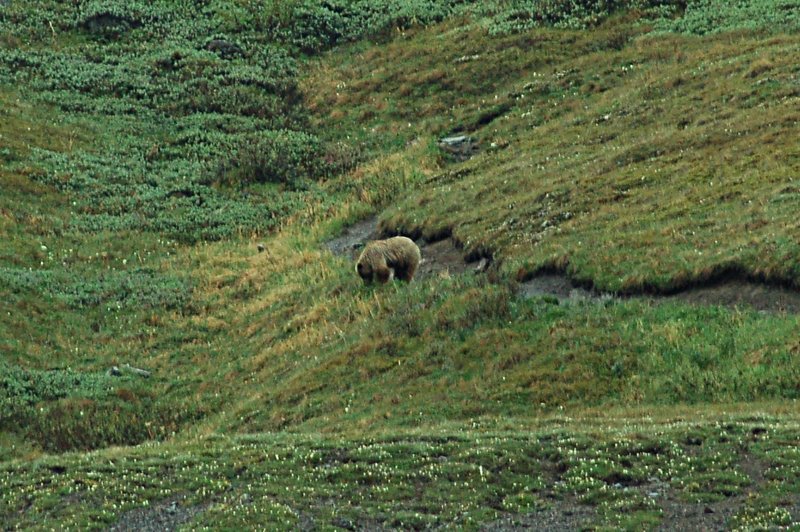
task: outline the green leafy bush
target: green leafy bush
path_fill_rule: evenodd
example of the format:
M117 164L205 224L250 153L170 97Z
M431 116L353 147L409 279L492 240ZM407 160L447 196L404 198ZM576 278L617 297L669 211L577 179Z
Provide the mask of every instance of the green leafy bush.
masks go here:
M246 138L233 158L221 167L220 174L225 182L233 180L240 183L265 182L288 184L291 188L301 186L304 181L314 178L319 174L321 165L321 143L316 136L296 131L283 130L265 132L253 138Z
M280 130L262 132L256 135L244 136L239 146L233 150L230 158L219 166L217 172L217 180L229 184L236 184L240 186L252 183L275 183L284 185L291 190L307 189L310 182L339 175L353 168L362 159L363 155L358 147L342 142L322 142L317 136L298 131Z
M187 280L171 275L160 274L152 270L141 268L125 271L112 270L91 275L60 270L33 270L14 268L0 268L0 284L12 291L34 291L54 298L73 308L80 308L104 306L111 310L118 310L124 308L182 308L189 302L191 295L191 287Z
M340 43L383 34L395 28L403 28L415 25L424 25L438 22L455 13L458 5L472 3L453 0L442 2L427 0L387 0L379 3L362 0L329 0L325 2L316 2L309 0L295 2L280 10L273 10L271 19L266 22L268 30L274 39L292 45L307 53L312 53L332 47Z
M800 0L688 0L684 15L676 19L664 19L658 24L659 29L668 31L701 35L740 29L782 31L797 31L800 27Z
M49 452L59 452L80 449L92 449L109 445L133 445L149 439L162 439L177 431L181 425L205 415L206 409L197 405L158 400L130 375L113 376L105 372L81 372L70 369L38 370L25 369L0 361L0 429L25 432L27 437Z
M117 383L125 382L125 378L118 378L114 383L111 377L104 373L84 373L67 369L45 370L28 370L0 361L0 423L20 407L32 406L40 402L60 399L68 397L99 398L107 396Z
M37 411L28 411L26 416L22 416L28 437L49 452L61 452L73 450L89 450L114 445L135 445L147 440L163 439L175 433L183 424L203 417L205 411L201 405L193 404L171 405L146 396L140 398L123 392L123 397L103 400L73 399L62 399L42 407Z
M238 14L226 14L222 4L199 5L189 2L117 2L101 0L55 8L48 2L40 2L27 11L12 5L8 15L15 20L14 30L54 20L55 34L74 33L78 46L0 49L0 80L27 88L39 101L53 105L59 115L97 124L97 148L77 149L67 154L34 148L26 159L15 161L32 179L68 195L73 212L66 230L73 233L150 231L187 243L271 231L288 215L319 197L299 197L296 192L250 194L246 187L270 180L292 181L293 188L325 164L319 140L303 131L307 122L297 87L297 60L284 46L265 41L263 33L254 33ZM288 148L280 168L261 166L250 177L232 180L236 191L212 187L218 167L234 159L243 146L250 148L252 138L280 138L281 149ZM333 153L331 167L348 165L346 152ZM236 46L237 54L219 53L220 42Z
M582 29L594 26L615 12L626 9L635 9L652 16L671 16L683 9L685 0L529 0L522 2L516 2L510 6L504 3L493 3L482 9L490 16L488 26L490 34L497 35L521 32L537 27L544 27L548 26L573 29Z

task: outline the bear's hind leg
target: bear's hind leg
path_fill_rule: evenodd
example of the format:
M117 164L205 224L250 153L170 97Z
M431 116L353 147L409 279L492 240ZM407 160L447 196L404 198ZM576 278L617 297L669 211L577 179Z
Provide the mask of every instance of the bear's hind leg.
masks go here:
M413 279L417 268L417 264L412 263L403 266L402 268L396 268L395 274L396 278L400 279L404 281L409 282Z

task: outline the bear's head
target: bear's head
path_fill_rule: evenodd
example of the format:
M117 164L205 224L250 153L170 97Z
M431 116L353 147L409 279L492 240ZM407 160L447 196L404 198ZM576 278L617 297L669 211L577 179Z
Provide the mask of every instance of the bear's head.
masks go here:
M356 267L358 275L366 282L370 282L372 279L372 271L368 264L361 262L359 262Z
M356 268L358 275L362 278L365 283L371 283L374 279L383 284L387 283L392 278L392 270L386 266L379 265L374 267L367 261L364 261L357 263Z

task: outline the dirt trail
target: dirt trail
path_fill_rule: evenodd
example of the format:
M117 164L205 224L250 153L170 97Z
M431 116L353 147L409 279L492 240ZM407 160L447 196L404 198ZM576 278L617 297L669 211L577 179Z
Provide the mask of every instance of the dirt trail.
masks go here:
M697 286L669 295L640 295L620 296L588 290L573 283L565 274L542 274L520 284L520 294L524 297L534 297L549 296L564 300L578 301L582 300L641 299L657 302L673 301L705 306L748 307L761 312L786 313L800 313L800 292L785 288L737 279L722 280L703 286Z
M775 312L800 313L800 292L776 286L767 285L738 279L732 279L719 282L708 286L692 288L676 294L659 298L669 300L676 300L699 305L716 305L732 307L743 307L748 306L756 310L764 312Z
M704 306L748 307L763 312L800 313L800 292L780 287L735 278L690 288L671 295L636 295L624 297L647 299L654 301L675 301ZM467 272L482 272L487 265L486 259L476 262L467 262L463 252L451 237L434 243L416 240L424 257L416 278L420 279L439 274L455 275ZM562 301L590 301L605 302L618 296L588 290L575 284L565 274L543 274L519 284L519 295L524 298L548 296ZM342 235L324 244L335 254L355 259L366 242L380 237L377 225L377 217L372 217L348 227Z
M605 294L599 294L577 286L570 281L566 276L558 274L542 274L520 284L520 295L525 298L548 296L557 298L560 300L570 300L574 301L587 300L604 300L611 299L612 296Z
M591 524L596 518L596 510L591 506L559 501L550 507L537 512L525 515L517 515L506 517L480 527L480 531L493 532L519 530L534 530L542 532L568 532L578 530L592 530Z
M325 243L325 245L333 254L354 258L359 254L360 250L366 242L379 238L377 228L377 217L371 217L346 228L340 236Z
M163 531L176 530L181 526L187 523L198 514L204 511L207 505L200 505L184 506L180 504L181 500L186 498L186 495L173 497L146 507L133 509L122 514L118 522L108 530L112 531L163 532Z

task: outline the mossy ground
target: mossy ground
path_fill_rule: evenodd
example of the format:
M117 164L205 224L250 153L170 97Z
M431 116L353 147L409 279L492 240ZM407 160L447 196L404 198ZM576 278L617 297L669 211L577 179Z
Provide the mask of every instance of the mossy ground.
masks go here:
M3 14L16 30L1 45L0 98L0 291L0 515L8 528L105 527L127 518L129 510L179 500L192 527L397 528L520 526L573 511L598 528L652 528L688 509L711 509L719 521L682 521L683 526L776 527L799 522L796 399L800 389L796 315L642 300L566 301L517 298L515 282L541 271L562 270L578 281L613 291L670 291L728 273L797 286L797 169L798 37L757 28L701 36L654 32L679 22L655 22L638 11L621 11L588 30L504 27L502 12L467 11L427 26L410 23L299 60L260 33L279 15L252 17L242 3L239 19L185 6L186 28L168 33L169 11L134 6L125 16L137 22L120 35L88 33L79 10L41 34L32 31L61 7L42 1L34 9ZM349 224L377 212L383 229L432 237L453 234L470 254L494 256L492 275L436 275L410 285L363 286L348 259L331 254L323 244ZM286 182L260 182L248 143L277 131L315 164L270 155L287 169ZM474 135L482 148L469 162L453 161L435 143L450 132ZM219 57L204 48L214 34L246 49L241 57ZM126 363L151 371L151 378L106 373Z

